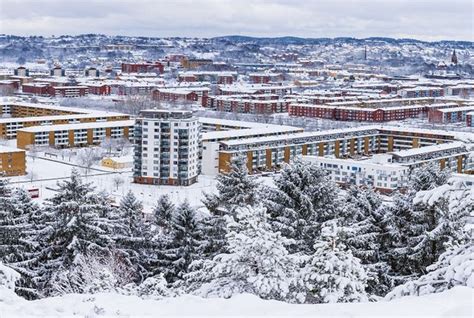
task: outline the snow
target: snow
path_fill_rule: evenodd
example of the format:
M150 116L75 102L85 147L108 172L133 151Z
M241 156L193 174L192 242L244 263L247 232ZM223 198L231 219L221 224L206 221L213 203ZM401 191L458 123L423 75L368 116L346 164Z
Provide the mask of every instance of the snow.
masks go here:
M432 318L441 317L472 317L473 311L473 289L466 287L457 287L442 293L418 297L410 296L391 301L383 301L375 303L359 303L337 304L305 305L289 304L284 302L264 300L249 294L241 294L228 299L211 298L207 299L187 295L174 298L166 298L162 300L142 299L136 296L127 296L114 293L102 293L91 295L72 294L59 297L55 297L32 301L27 301L6 290L0 290L0 310L2 318L17 317L62 317L71 316L94 317L156 317L169 316L192 317L223 317L227 316L238 317L350 317L428 317Z
M100 166L99 164L92 166L92 168L86 176L83 169L80 169L84 181L93 183L97 191L104 191L108 192L117 204L126 193L131 190L139 200L143 201L144 212L151 212L159 196L163 194L168 194L173 203L177 204L183 202L187 199L193 207L202 207L201 199L203 198L203 192L212 192L215 188L215 181L213 177L200 175L197 183L187 187L179 186L149 185L132 183L132 169L115 170ZM69 163L67 153L63 162L59 154L57 159L26 156L27 175L8 178L12 186L26 188L24 189L37 188L40 190L40 198L35 200L42 201L53 196L56 192L56 183L62 178L69 178L74 167L78 168L74 156ZM121 177L125 182L117 188L113 181L115 176ZM38 153L37 156L42 156L42 153ZM73 149L73 151L78 151L78 149ZM31 181L32 175L33 173L33 181Z
M65 124L49 125L37 126L33 126L19 129L20 131L27 132L46 132L55 131L72 130L76 131L82 129L110 128L129 127L133 128L135 124L135 120L119 120L117 121L112 121L90 122L81 123Z

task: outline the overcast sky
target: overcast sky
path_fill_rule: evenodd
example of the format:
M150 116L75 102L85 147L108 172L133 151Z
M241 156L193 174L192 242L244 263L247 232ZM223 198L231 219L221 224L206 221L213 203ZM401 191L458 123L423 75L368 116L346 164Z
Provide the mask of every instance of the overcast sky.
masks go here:
M96 33L115 35L135 35L165 37L172 36L210 37L224 35L276 36L327 37L349 36L361 38L370 36L405 37L427 40L473 40L473 0L276 0L68 0L0 0L0 33L23 35L50 35Z

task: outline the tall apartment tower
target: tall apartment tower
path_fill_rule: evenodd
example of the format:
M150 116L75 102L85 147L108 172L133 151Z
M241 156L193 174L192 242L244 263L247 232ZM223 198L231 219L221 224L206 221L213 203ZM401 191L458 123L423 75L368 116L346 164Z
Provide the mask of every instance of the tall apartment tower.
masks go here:
M135 142L134 169L134 182L145 184L170 185L181 185L186 186L195 183L200 172L201 136L199 120L191 111L150 109L141 111L134 130Z

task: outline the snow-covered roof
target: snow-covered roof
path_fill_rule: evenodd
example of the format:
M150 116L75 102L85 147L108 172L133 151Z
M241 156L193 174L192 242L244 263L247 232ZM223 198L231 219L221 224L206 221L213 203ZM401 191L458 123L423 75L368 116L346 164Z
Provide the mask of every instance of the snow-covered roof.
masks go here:
M453 142L445 143L434 145L417 148L402 150L395 152L391 152L394 156L406 158L406 157L410 157L424 154L437 152L449 150L453 150L455 149L464 147L464 143L459 141L455 141Z
M0 153L4 153L19 152L24 152L24 150L12 147L11 147L0 145Z
M257 128L247 129L239 129L223 131L214 131L201 134L203 141L210 140L215 140L236 139L236 138L264 136L282 134L286 134L294 132L303 131L303 129L295 127L287 126L268 125ZM248 140L248 138L244 140Z
M125 127L131 127L135 125L135 120L122 120L118 121L111 121L91 122L83 123L51 125L35 126L23 128L19 129L18 132L22 131L23 132L32 132L34 133L38 132L53 131L72 130L87 129L102 128Z
M463 106L465 107L462 107L446 108L436 110L445 113L457 112L470 111L474 111L474 106Z

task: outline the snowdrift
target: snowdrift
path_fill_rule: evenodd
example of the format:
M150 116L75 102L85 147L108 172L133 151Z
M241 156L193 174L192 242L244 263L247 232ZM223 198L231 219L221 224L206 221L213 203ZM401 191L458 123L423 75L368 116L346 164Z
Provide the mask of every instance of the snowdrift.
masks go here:
M391 301L383 301L376 303L302 305L288 304L283 302L262 300L255 296L247 294L238 295L230 299L205 299L194 296L185 296L160 300L145 300L135 296L127 296L111 293L88 295L73 294L33 301L27 301L13 294L12 290L0 289L0 317L68 317L72 316L87 317L159 317L166 316L197 317L250 317L262 316L269 317L293 317L297 316L320 317L472 317L474 289L466 287L457 287L442 293L418 297L414 296L405 297Z

